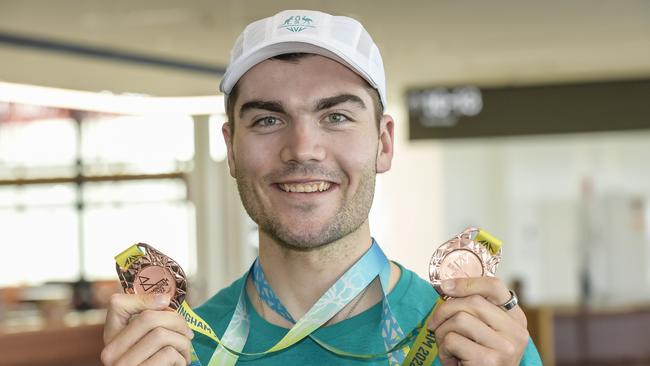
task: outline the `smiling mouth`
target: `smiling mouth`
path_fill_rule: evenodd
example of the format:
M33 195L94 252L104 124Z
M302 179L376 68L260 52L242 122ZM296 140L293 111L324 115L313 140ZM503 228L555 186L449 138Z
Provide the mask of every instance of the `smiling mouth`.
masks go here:
M323 192L328 190L332 187L332 183L323 181L318 182L302 183L284 183L278 184L279 188L285 192L300 193L306 193Z

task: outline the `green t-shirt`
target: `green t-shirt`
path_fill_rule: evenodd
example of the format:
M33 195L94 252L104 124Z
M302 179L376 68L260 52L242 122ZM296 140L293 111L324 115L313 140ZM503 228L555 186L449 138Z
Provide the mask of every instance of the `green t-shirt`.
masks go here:
M380 326L382 306L380 302L369 309L346 320L316 330L313 335L320 340L339 349L356 353L380 353L385 351ZM439 296L428 282L423 280L411 271L400 266L401 276L393 290L389 293L388 298L392 311L405 334L409 333L430 311ZM308 337L287 349L256 360L238 360L238 365L314 365L387 366L386 359L361 360L340 357L327 351ZM246 279L246 274L194 310L215 330L218 335L223 335L231 319ZM247 295L246 302L250 318L250 333L243 352L262 352L273 346L287 333L288 329L274 325L261 318L252 305ZM197 333L192 342L202 364L207 365L216 345L210 338ZM520 365L542 365L538 354L531 340ZM439 365L437 358L434 365Z

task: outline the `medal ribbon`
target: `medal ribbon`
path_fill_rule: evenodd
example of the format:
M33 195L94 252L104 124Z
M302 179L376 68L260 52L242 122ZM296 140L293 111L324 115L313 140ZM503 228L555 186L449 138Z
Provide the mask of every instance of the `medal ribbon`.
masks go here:
M382 310L381 331L384 344L389 356L389 364L392 366L399 366L405 358L406 354L403 350L393 350L393 348L398 342L404 338L404 334L390 308L387 298L390 274L390 265L388 260L374 239L372 245L367 255L375 255L381 262L381 270L379 274L380 281L384 295L382 301ZM252 279L254 284L261 299L272 309L288 321L295 324L296 323L294 319L283 305L266 280L264 273L257 258L252 267ZM323 347L333 353L343 356L354 357L354 354L347 352L326 344L310 334L309 337ZM330 291L337 286L346 285L339 280L330 289ZM358 292L360 292L366 287L361 287ZM408 346L405 351L408 352ZM342 292L339 290L334 292Z
M246 340L249 323L248 319L242 322L240 318L246 313L244 297L245 286L243 288L237 308L222 340L212 356L208 366L223 365L233 365L237 360L239 356L258 357L285 349L302 340L324 324L339 312L378 276L382 284L382 288L386 293L390 272L389 261L374 240L370 249L324 293L321 297L303 317L299 319L284 337L275 345L264 352L254 353L241 353ZM389 320L397 325L391 311ZM255 262L248 274L254 272ZM285 315L290 315L283 306ZM225 339L233 339L234 343L229 342ZM333 349L333 347L325 345L327 349ZM338 352L342 354L349 354L346 352ZM278 299L276 304L281 304ZM268 283L266 288L270 290ZM395 330L393 334L399 334ZM394 343L400 340L400 336ZM225 348L226 343L229 349Z

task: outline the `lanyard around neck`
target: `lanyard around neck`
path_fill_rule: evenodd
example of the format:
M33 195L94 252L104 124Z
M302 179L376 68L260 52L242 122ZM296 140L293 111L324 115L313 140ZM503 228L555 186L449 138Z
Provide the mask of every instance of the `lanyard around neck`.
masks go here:
M222 339L220 339L204 320L194 312L187 304L183 303L179 311L185 318L191 328L213 339L218 345L207 366L228 365L234 365L240 357L251 359L259 358L290 347L310 335L334 316L353 299L379 275L380 280L384 294L382 318L389 320L382 323L382 334L394 335L383 339L391 345L397 345L403 337L403 333L394 317L386 299L390 274L390 265L388 260L374 240L371 247L363 256L331 286L302 318L298 320L285 336L272 347L262 352L250 353L242 352L250 331L250 318L246 307L245 294L245 282L242 288L236 308ZM395 360L397 366L408 351L408 345L394 353L390 356L397 354L399 358ZM375 355L362 355L341 351L342 354L367 358L377 357ZM323 343L327 349L336 353L336 349ZM249 277L253 269L253 265L249 273ZM393 331L388 333L385 328Z
M384 346L387 351L392 349L398 342L404 338L404 334L390 308L387 298L389 289L390 269L390 263L373 238L372 246L366 254L376 260L375 266L369 266L365 268L352 268L348 271L366 270L367 274L374 273L373 269L380 268L379 276L383 294L382 305L381 333L384 342ZM268 283L266 279L258 258L254 263L251 270L252 280L260 298L266 305L292 324L297 323ZM365 358L369 355L356 354L352 352L341 350L322 341L310 334L309 337L329 351L342 356L352 357L356 355ZM345 275L327 291L338 295L346 291L352 291L351 284L341 280ZM388 354L390 365L400 365L405 357L404 351L399 350ZM355 287L355 292L362 291L365 287L359 289ZM353 297L344 303L347 305ZM338 297L332 300L339 302Z

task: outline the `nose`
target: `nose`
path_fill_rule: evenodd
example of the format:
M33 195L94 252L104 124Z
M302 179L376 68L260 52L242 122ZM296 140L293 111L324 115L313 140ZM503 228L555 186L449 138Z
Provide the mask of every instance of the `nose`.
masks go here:
M306 121L296 121L290 127L286 133L285 138L284 145L281 151L281 160L286 163L292 162L297 163L301 163L322 161L326 155L326 150L323 144L324 140L323 132L313 123Z

